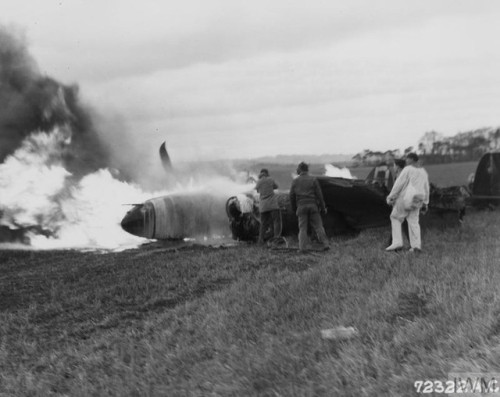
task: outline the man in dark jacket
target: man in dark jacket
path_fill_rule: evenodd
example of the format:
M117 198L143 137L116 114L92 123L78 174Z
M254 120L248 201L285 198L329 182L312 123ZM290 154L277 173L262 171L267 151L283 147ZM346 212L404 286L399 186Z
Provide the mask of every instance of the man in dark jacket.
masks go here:
M326 208L322 193L317 179L308 174L309 167L306 163L302 162L298 165L297 172L299 175L292 183L290 191L290 199L292 208L298 217L299 229L299 250L305 252L308 240L307 233L308 226L310 223L322 245L324 250L329 249L329 243L321 220L320 212L326 214Z
M260 224L258 244L260 245L264 244L264 234L273 222L273 237L280 237L282 228L278 202L277 197L273 190L279 188L274 179L270 177L267 169L262 169L259 175L259 179L256 185L256 189L260 196L260 201L259 205L260 213Z

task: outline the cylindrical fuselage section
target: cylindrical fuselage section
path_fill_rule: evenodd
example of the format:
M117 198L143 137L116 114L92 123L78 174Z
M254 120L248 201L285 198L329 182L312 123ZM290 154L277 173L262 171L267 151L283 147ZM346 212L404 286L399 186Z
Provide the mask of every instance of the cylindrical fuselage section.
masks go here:
M179 239L191 237L206 237L229 234L228 222L225 210L226 198L208 193L189 193L187 194L175 194L158 197L148 200L141 205L134 208L128 213L122 222L122 227L127 231L133 234L152 239ZM128 227L134 219L134 228Z

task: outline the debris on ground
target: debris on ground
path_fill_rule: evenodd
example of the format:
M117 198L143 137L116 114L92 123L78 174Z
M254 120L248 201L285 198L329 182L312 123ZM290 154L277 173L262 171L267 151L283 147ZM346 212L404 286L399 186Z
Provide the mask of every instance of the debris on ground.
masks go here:
M347 327L340 326L332 328L321 330L321 335L323 339L334 340L347 340L355 337L359 335L359 333L357 329L353 327Z

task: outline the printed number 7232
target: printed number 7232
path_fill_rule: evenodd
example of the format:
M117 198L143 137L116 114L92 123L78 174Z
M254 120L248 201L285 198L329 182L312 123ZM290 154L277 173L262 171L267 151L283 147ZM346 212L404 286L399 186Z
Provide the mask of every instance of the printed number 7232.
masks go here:
M415 389L417 393L427 394L434 393L441 393L450 394L456 392L455 382L451 380L444 382L437 380L433 381L429 380L421 381L423 380L417 380L414 384Z

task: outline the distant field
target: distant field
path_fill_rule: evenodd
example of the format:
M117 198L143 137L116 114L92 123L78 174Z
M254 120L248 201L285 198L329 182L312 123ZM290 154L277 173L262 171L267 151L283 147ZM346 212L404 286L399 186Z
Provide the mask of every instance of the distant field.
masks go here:
M430 182L442 187L451 186L466 185L469 175L475 172L478 162L463 162L459 163L436 164L424 166L429 175ZM372 169L372 167L360 167L358 168L352 168L351 173L359 179L364 179Z
M428 171L430 182L442 187L451 186L466 185L469 175L475 172L477 166L477 162L464 162L460 163L454 163L430 165L423 167ZM285 165L277 164L259 164L251 168L256 174L262 168L268 168L270 172L277 182L281 189L289 189L292 179L292 174L295 170L296 164ZM359 179L365 179L373 167L357 167L350 169L352 175ZM313 164L311 167L311 173L318 175L324 174L324 165Z
M497 373L500 360L500 212L470 212L460 229L424 230L422 254L386 253L383 249L390 233L388 229L371 229L351 238L332 239L332 251L299 255L296 251L273 251L246 244L221 250L205 247L169 248L153 247L108 254L67 251L33 252L0 251L0 396L396 396L418 396L414 383L420 380L448 380L448 373ZM323 341L320 330L337 326L356 326L359 336L349 341Z

